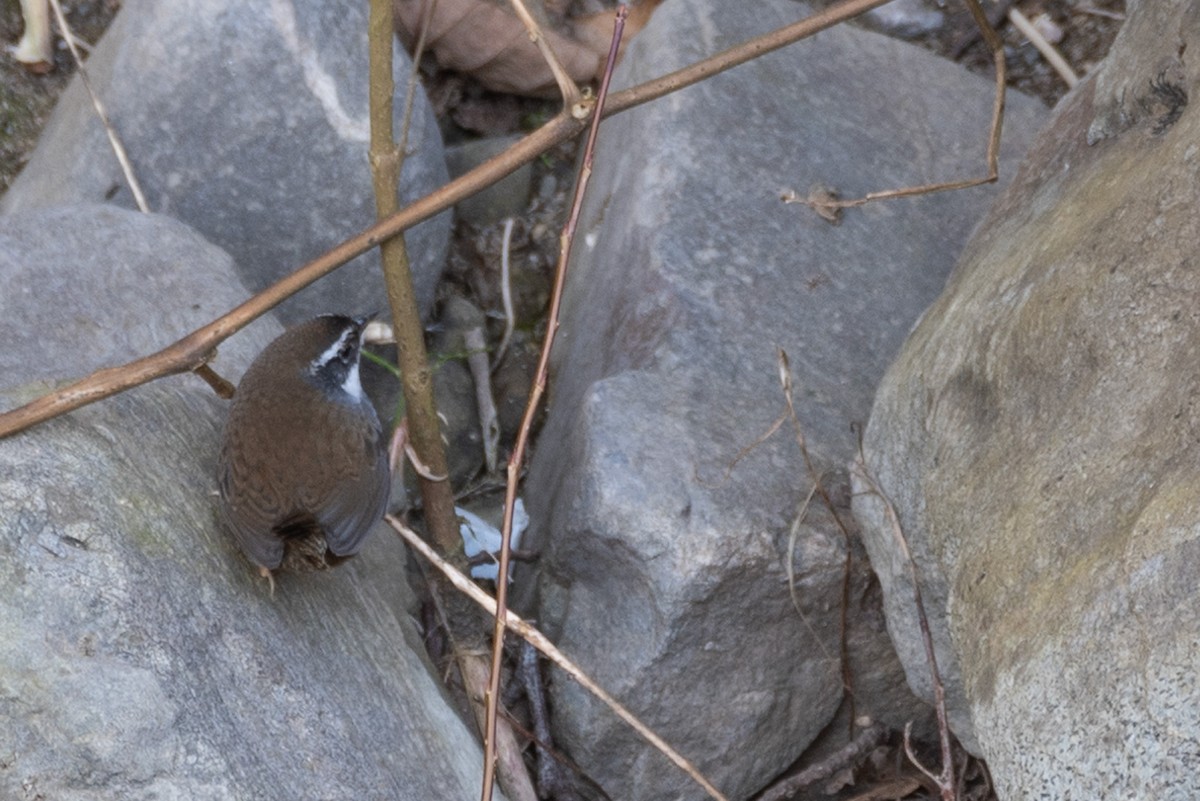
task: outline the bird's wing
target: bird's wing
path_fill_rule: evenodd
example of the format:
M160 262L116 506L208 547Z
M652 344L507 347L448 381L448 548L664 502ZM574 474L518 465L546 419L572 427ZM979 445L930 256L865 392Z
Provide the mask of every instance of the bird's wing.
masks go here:
M228 499L231 494L228 489L230 478L228 467L224 467L218 477L222 490L219 494L219 509L221 518L227 529L233 532L241 548L254 564L273 570L279 567L282 562L284 554L284 543L264 526L257 529L253 526L245 525L240 521L248 515L235 513ZM269 520L274 516L275 512L257 508L249 517L253 519ZM243 502L252 503L254 499L245 496Z
M317 516L324 528L327 546L334 555L344 557L356 554L370 530L383 516L390 498L391 476L387 455L380 431L376 430L366 436L364 444L370 458L364 461L362 471L356 476L359 492L339 492L328 502Z

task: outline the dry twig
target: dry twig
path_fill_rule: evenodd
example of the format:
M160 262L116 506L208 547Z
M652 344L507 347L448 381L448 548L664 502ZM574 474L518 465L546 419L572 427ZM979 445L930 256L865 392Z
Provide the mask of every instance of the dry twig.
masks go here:
M526 27L531 40L535 42L543 58L551 70L562 96L564 110L569 110L579 102L581 96L578 88L565 69L547 40L536 20L532 16L522 0L508 0L516 15Z
M728 801L694 766L589 677L535 627L510 611L507 615L507 627L530 643L552 662L611 709L615 714L683 770L713 798L722 801ZM384 519L410 546L441 571L454 586L485 609L489 615L498 616L497 601L485 593L468 578L443 559L415 533L394 516L388 515Z
M807 197L802 197L792 190L784 190L780 199L786 204L796 203L808 206L830 222L837 222L836 210L861 206L873 201L910 197L939 192L964 189L997 181L999 176L998 159L1005 98L1006 66L1002 42L989 22L978 0L964 0L968 7L984 40L993 54L996 90L986 157L987 171L986 176L871 192L861 197L847 200L838 199L835 192L823 188Z
M221 317L155 353L114 368L105 368L0 416L0 438L161 377L190 371L209 360L218 344L283 301L350 260L487 187L566 140L577 136L584 128L587 120L562 112L541 128L516 143L509 150L414 202L306 264ZM728 49L688 67L611 95L601 116L607 117L653 100L805 38L880 5L889 0L848 0L790 25Z
M627 13L627 5L621 2L617 8L612 41L596 103L596 108L585 146L582 166L576 185L570 212L560 239L560 250L548 313L546 334L534 380L508 467L498 576L507 578L510 553L514 511L520 474L533 423L547 382L550 356L558 326L558 321L570 252L584 197L590 179L596 139ZM489 779L492 768L493 738L506 617L507 580L499 580L497 584L497 613L495 619L491 683L489 689L488 723L485 738L485 772L483 801L489 801L491 792Z
M821 498L842 535L846 550L846 557L843 567L842 595L839 622L839 639L841 674L843 686L846 692L850 710L851 732L856 714L856 704L850 672L847 640L850 578L852 569L853 545L850 531L839 515L836 507L824 485L807 448L807 442L795 408L789 360L783 348L777 348L777 357L779 376L787 407L787 413L791 420L797 444L814 488Z
M476 402L485 457L485 463L488 473L494 473L497 467L501 431L492 389L487 347L482 327L473 327L464 333L468 366L475 385Z
M104 128L112 148L140 211L148 214L149 208L141 188L135 176L127 154L117 134L108 117L105 107L93 89L77 45L77 40L69 26L63 13L59 0L49 0L64 39L76 63L80 78L92 102L94 108Z
M805 787L827 779L843 769L860 764L887 736L887 728L880 724L872 724L862 730L845 746L831 754L823 760L777 782L757 797L754 801L785 801Z
M515 315L512 296L510 259L511 241L514 224L514 218L508 217L504 223L501 253L501 294L505 320L503 335L496 351L493 361L493 370L501 363L505 355L515 328Z
M870 494L875 496L882 504L886 522L908 569L920 629L932 680L942 757L942 772L936 776L921 763L911 749L910 737L911 723L906 726L904 736L905 752L912 763L938 786L943 801L956 801L955 775L950 734L945 702L945 691L938 667L931 633L922 597L918 568L912 556L893 504L868 469L860 441L858 455L854 465L855 471Z
M1029 41L1039 52L1059 75L1070 89L1078 83L1079 79L1077 75L1060 53L1053 47L1027 17L1014 7L1008 10L1008 19Z

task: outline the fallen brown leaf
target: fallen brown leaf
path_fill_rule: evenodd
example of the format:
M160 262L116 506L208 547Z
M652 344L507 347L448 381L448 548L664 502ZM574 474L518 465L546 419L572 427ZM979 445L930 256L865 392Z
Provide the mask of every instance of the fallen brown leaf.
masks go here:
M613 26L613 12L602 12L579 17L572 24L572 31L576 39L599 54L606 54L611 42ZM630 7L621 42L622 53L628 41L642 29L662 0L643 0Z
M425 45L442 67L469 75L491 90L535 97L555 97L558 92L552 73L522 23L504 7L485 0L436 0L430 20ZM608 46L601 53L553 30L544 30L545 39L573 81L582 84L590 83L596 76ZM394 0L397 33L410 50L417 39L426 4L432 0Z

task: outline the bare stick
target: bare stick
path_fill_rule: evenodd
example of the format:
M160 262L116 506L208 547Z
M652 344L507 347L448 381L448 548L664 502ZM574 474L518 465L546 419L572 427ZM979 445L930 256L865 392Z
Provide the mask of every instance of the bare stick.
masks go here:
M547 330L533 384L507 470L507 481L498 570L497 593L498 613L495 619L491 683L489 690L488 722L485 744L485 776L482 801L490 801L493 741L500 670L507 610L506 605L508 570L513 517L520 474L533 422L545 390L549 369L549 358L559 323L559 315L571 247L591 173L597 134L628 11L627 4L621 3L617 8L611 45L596 102L596 109L585 145L583 163L576 185L570 213L560 238L560 250L548 315Z
M218 344L283 301L355 257L482 190L561 143L578 135L586 126L586 119L562 112L541 128L525 137L503 153L414 202L306 264L221 317L159 351L116 368L106 368L0 416L0 438L161 377L189 371L208 360ZM612 95L605 104L602 116L607 117L678 90L828 28L882 4L889 0L848 0L788 26L729 49L686 68Z
M507 615L507 627L530 643L558 667L605 704L621 719L683 770L713 798L722 801L728 801L694 766L589 677L535 627L510 611ZM497 601L482 591L477 585L443 559L415 533L394 516L388 514L384 519L414 549L441 571L454 586L481 606L491 615L498 616Z
M430 628L440 625L448 644L446 668L441 677L443 684L450 685L450 663L457 667L462 685L478 729L482 730L484 719L483 695L487 682L487 667L481 649L462 646L450 626L449 617L441 591L445 583L430 579L441 577L431 575L423 562L416 562L427 588L436 619ZM502 787L510 801L536 801L537 795L523 762L522 751L518 744L516 731L509 718L505 717L498 725L498 736L503 745L500 751L503 760L499 766L499 776ZM453 592L453 587L447 587L447 591Z
M102 103L92 87L74 36L68 25L58 0L50 0L60 29L76 64L82 82L96 111L140 211L148 213L149 209L143 193L134 173L126 152L110 121Z
M432 389L432 373L425 349L423 329L404 237L398 236L379 243L382 268L397 346L397 356L411 443L420 460L432 474L445 475L449 472ZM397 194L405 153L394 141L393 128L393 6L391 0L370 0L369 41L371 139L369 151L377 216L382 219L394 214L399 204ZM427 531L441 550L449 554L460 543L451 487L447 481L432 481L423 474L419 480ZM402 137L406 142L410 125L416 66L415 61L410 76Z
M564 763L554 749L550 726L545 686L541 676L538 650L525 640L521 645L517 662L516 674L525 692L532 730L531 735L535 748L537 785L543 797L552 798L575 797L564 773Z
M937 784L943 801L955 801L954 767L948 720L945 703L945 690L940 676L932 637L922 597L917 566L912 556L893 504L868 469L860 441L855 468L870 494L875 495L882 503L886 520L898 548L908 568L922 638L932 680L942 757L942 773L936 776L918 761L909 744L910 723L905 730L905 752L915 766Z
M1006 65L1002 42L988 21L977 0L964 0L968 7L987 45L993 54L996 90L986 156L987 174L981 177L871 192L859 198L844 200L835 198L826 191L803 198L790 189L780 195L784 203L796 203L808 206L827 219L841 209L861 206L873 201L909 197L945 191L958 190L995 182L999 176L998 160L1005 99Z
M514 12L525 26L531 39L536 45L551 71L562 95L564 109L568 110L577 104L581 96L578 88L565 69L544 36L540 27L522 0L509 0Z
M887 736L887 728L880 724L872 724L858 733L847 745L831 754L821 761L808 767L796 774L786 777L773 785L755 799L755 801L785 801L805 787L827 779L846 767L859 765Z
M523 759L522 751L512 726L505 720L497 723L496 736L498 743L499 764L497 770L503 791L511 801L537 801L537 794ZM478 726L482 729L486 719L486 697L480 693L488 684L488 664L484 654L476 652L456 655L464 683L470 695L471 706Z
M831 497L825 487L807 448L807 441L795 409L792 378L787 353L781 348L777 348L777 361L778 373L797 444L811 481L841 533L846 547L846 557L843 567L843 579L839 629L840 666L842 683L847 695L850 710L851 732L856 714L856 703L850 671L847 639L850 577L852 568L853 546L850 531L839 515Z
M227 400L232 399L235 393L235 389L234 385L215 372L206 362L195 368L194 373L207 382L217 395L223 399Z
M846 1L817 12L801 20L739 45L669 74L615 94L606 104L607 114L614 114L666 95L791 44L886 3L891 0L844 0Z

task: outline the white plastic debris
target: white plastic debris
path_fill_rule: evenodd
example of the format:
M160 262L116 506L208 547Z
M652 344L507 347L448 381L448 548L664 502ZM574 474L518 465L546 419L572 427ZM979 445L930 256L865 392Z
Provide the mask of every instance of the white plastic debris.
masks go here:
M460 522L460 534L463 540L465 555L471 560L481 554L487 554L487 560L470 568L472 578L496 580L498 573L498 556L501 545L501 531L475 514L460 507L454 507ZM513 528L510 545L513 550L518 549L523 534L528 525L529 520L522 501L519 497L515 503L513 514ZM511 581L511 561L508 579Z

